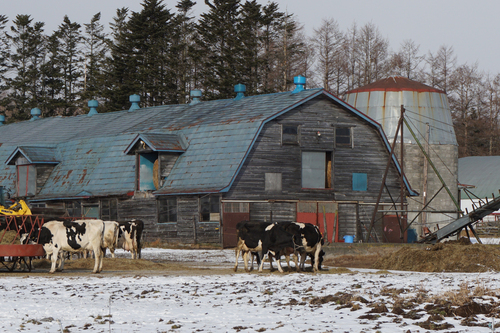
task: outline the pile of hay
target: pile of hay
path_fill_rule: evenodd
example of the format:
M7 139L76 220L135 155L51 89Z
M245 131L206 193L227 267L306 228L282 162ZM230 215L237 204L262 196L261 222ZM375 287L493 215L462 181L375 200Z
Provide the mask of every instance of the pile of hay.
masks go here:
M0 233L1 240L0 243L1 245L12 244L20 244L19 237L16 237L17 236L17 232L14 230L7 231L1 230ZM5 231L5 235L4 233ZM3 234L3 238L2 236Z
M406 246L395 252L381 258L374 263L373 268L379 269L390 270L418 271L423 272L475 272L500 271L500 247L495 245L471 244L468 239L464 240L435 244L417 248L410 246Z

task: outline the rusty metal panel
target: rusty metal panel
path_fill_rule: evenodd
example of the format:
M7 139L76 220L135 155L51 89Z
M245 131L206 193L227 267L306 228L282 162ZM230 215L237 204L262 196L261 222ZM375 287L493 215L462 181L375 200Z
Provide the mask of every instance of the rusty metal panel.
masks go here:
M425 85L402 77L384 79L360 88L347 92L345 98L348 103L381 124L390 141L394 137L400 115L401 105L406 108L406 117L419 138L423 143L426 130L426 122L431 127L429 144L448 144L457 145L450 109L446 95L443 91ZM404 143L416 143L411 134L406 131L404 137Z

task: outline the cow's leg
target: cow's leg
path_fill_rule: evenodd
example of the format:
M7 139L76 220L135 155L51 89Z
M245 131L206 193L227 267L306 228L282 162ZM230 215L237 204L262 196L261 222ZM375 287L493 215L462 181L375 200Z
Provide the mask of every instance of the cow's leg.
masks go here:
M102 256L103 258L102 252L100 246L94 246L93 250L95 258L95 262L94 266L93 273L99 273L102 269Z
M294 259L295 269L298 273L300 270L300 268L298 264L298 251L294 251L293 256L294 254Z
M243 252L243 259L244 263L245 271L248 272L250 271L248 266L249 256L250 252L245 250L241 251Z
M59 255L59 249L58 247L54 247L53 251L51 254L51 268L49 272L50 273L54 273L56 270L56 266ZM48 252L47 254L49 254Z
M112 259L113 258L115 258L115 248L113 247L108 248L110 249Z
M235 273L236 272L238 267L238 262L240 251L240 249L237 245L235 252L236 260L234 268Z
M314 254L314 263L313 270L314 272L318 272L319 271L318 267L319 263L319 255L321 251L321 244L319 244L316 246L316 250Z
M303 271L305 268L305 262L307 255L307 254L304 250L302 253L301 251L300 260L300 267Z
M66 253L64 251L60 251L58 256L59 264L57 270L57 271L61 271L63 270L66 257ZM67 252L71 255L73 253L69 252Z
M279 251L275 253L275 258L277 263L278 269L279 272L282 273L284 272L281 265L281 255L280 251ZM286 257L288 257L287 255Z

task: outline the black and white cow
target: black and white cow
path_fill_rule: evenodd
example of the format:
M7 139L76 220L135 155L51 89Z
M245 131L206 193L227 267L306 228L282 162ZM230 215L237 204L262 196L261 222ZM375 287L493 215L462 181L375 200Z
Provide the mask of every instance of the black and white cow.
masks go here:
M103 251L104 251L103 255L105 256L105 250L108 249L110 250L112 259L113 258L115 258L115 249L117 248L120 228L119 230L119 223L114 221L104 221L104 225L105 231L104 229L103 244Z
M123 249L131 252L132 259L141 259L141 247L142 249L141 240L144 225L143 221L134 219L126 222L119 222L119 236L123 238Z
M237 272L239 254L242 252L246 271L249 271L248 266L248 254L257 252L261 260L259 267L259 272L263 271L263 256L269 253L269 257L272 271L272 257L276 258L279 272L283 272L280 261L281 254L283 250L290 247L295 248L296 241L301 241L298 238L294 240L294 235L286 231L278 224L274 223L245 221L237 224L237 232L238 242L235 250L236 256L236 261L234 269Z
M93 273L99 273L102 269L102 252L101 247L103 242L104 228L104 224L102 220L81 220L77 222L63 221L51 221L44 224L41 228L38 243L42 245L47 255L51 255L52 266L49 272L53 274L56 270L56 264L59 257L61 261L59 269L62 271L64 264L64 256L59 256L60 251L77 252L88 250L94 251L95 257L95 263Z
M303 270L305 266L305 261L308 254L315 259L312 260L313 270L315 272L319 271L320 255L321 249L323 242L322 235L318 227L310 223L292 222L281 222L278 224L284 227L282 228L301 240L297 243L301 246L295 248L300 254L300 263L297 270ZM297 265L297 260L295 262Z

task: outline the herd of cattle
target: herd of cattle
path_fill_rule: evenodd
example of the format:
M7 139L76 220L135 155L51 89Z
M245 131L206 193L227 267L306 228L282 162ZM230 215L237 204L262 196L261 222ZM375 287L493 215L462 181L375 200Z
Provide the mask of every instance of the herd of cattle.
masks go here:
M119 239L123 238L123 248L132 253L132 259L139 259L141 255L141 239L144 223L140 220L133 220L125 222L105 221L98 219L87 219L72 221L50 221L45 223L40 227L26 228L26 233L21 235L21 244L38 244L42 245L47 256L51 258L51 266L50 273L63 270L65 258L73 253L93 253L95 260L93 273L101 272L106 249L109 249L113 258ZM289 256L294 255L295 267L297 271L303 270L307 256L311 257L311 265L314 272L320 271L324 253L322 247L324 240L318 227L309 223L291 222L281 222L273 223L244 221L237 224L237 233L236 260L234 271L238 269L238 260L241 253L246 271L253 269L253 262L256 257L260 273L263 269L264 256L268 257L271 270L273 270L273 259L277 261L278 271L283 272L280 259L284 255L290 268ZM252 263L250 269L248 265L251 256ZM300 255L300 264L297 262Z
M82 253L86 254L92 252L95 258L93 273L99 273L102 269L102 260L105 254L105 250L109 249L113 258L115 257L114 253L117 246L119 238L123 237L123 248L132 253L132 259L136 259L140 258L141 252L141 239L144 223L140 220L133 220L125 222L105 221L97 219L85 219L87 220L65 221L50 221L45 223L39 228L34 228L30 234L26 233L22 235L20 240L22 244L38 244L42 245L47 256L51 258L51 266L50 273L54 273L56 269L61 270L64 268L65 252L72 253Z
M309 223L291 222L280 222L276 223L260 222L249 222L245 221L237 224L237 233L238 241L236 249L236 262L233 270L237 271L239 254L242 253L244 263L246 272L250 270L248 267L249 255L252 254L252 264L251 268L253 268L253 260L256 256L259 267L259 272L262 272L264 255L268 256L271 270L273 270L272 262L273 258L277 261L278 271L283 272L280 261L282 255L285 256L289 268L289 255L294 254L295 266L298 271L304 269L306 257L310 255L314 273L320 270L324 254L322 247L324 241L321 233L318 227ZM300 265L298 265L298 257L300 254Z

